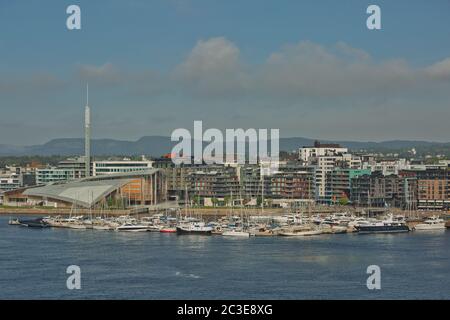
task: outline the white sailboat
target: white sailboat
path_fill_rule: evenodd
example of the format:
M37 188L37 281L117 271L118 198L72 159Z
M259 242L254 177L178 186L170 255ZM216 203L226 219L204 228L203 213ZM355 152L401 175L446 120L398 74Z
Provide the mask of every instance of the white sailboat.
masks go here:
M222 236L229 237L249 238L250 237L250 233L244 230L244 226L242 225L241 227L237 228L232 228L231 230L227 230L222 233ZM241 205L240 212L240 220L243 225L244 222L242 210L242 206ZM231 190L231 199L232 211L233 209L234 204L233 199L233 194ZM241 197L240 197L241 199L243 198Z

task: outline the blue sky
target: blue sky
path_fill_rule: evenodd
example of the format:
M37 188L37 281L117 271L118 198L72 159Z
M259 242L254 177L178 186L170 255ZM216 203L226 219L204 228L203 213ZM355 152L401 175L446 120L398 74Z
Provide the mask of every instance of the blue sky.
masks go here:
M204 127L232 128L236 127L279 128L281 136L303 136L315 138L363 140L405 139L450 140L447 121L450 117L450 30L450 0L424 1L313 1L261 0L231 1L205 0L99 1L0 1L0 143L25 145L45 142L55 137L81 137L85 82L90 81L94 137L133 140L145 135L168 135L175 129L181 127L192 128L193 120L204 120ZM66 7L71 4L80 5L82 14L82 30L68 31L65 25ZM382 30L370 31L366 28L366 9L369 4L378 4L382 11ZM413 125L419 121L424 125L420 127Z

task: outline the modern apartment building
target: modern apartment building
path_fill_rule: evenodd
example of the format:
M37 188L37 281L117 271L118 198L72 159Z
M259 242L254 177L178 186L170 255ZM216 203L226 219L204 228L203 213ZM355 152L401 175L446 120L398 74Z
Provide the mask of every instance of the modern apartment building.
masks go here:
M334 155L348 153L348 148L343 147L338 144L323 144L316 140L313 146L306 146L299 149L299 159L305 163L309 162L311 158L316 158L321 156L330 155Z
M85 157L81 156L83 157L71 158L67 159L59 162L57 168L62 169L68 170L73 172L73 179L77 179L86 177L86 172L85 168L86 166L85 161Z
M327 174L331 173L335 168L361 169L361 161L360 157L348 153L344 153L346 154L328 155L320 156L315 158L311 158L311 164L316 165L316 174L315 178L316 184L316 200L320 202L327 202L326 194Z
M450 209L450 172L449 167L437 166L427 166L426 170L415 170L417 178L417 193L418 209L435 210Z
M325 194L326 202L330 204L335 204L341 201L349 201L351 196L351 191L352 179L356 178L363 175L370 175L371 173L370 169L360 169L338 168L334 168L331 172L327 173L326 182L326 189Z
M77 173L75 169L66 168L52 167L47 167L49 168L36 169L36 184L46 184L56 182L73 180L77 178Z
M129 173L143 171L153 168L152 167L153 162L148 160L137 161L125 160L105 160L101 161L92 161L92 176L96 176L108 174L123 173Z

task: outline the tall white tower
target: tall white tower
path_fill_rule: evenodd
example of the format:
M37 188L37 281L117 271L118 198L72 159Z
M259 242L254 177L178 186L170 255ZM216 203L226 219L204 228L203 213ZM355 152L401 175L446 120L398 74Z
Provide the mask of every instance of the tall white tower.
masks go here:
M89 103L88 98L89 100L89 92L88 83L87 85L87 91L85 113L85 173L86 171L85 176L88 177L90 176L90 140L91 130L90 109L88 105Z

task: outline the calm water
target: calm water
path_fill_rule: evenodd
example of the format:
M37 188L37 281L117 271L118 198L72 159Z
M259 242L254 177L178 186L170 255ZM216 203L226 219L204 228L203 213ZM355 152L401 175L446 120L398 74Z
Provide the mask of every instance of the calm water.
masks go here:
M229 239L218 236L178 236L173 234L145 233L122 233L111 231L52 229L39 230L7 225L8 217L0 217L0 298L79 299L94 298L103 299L331 299L425 298L450 299L450 231L383 235L359 235L355 234L325 235L308 238L269 238ZM81 266L82 290L70 290L66 289L66 267L73 264ZM381 290L369 291L365 285L367 277L366 267L373 264L381 266Z

